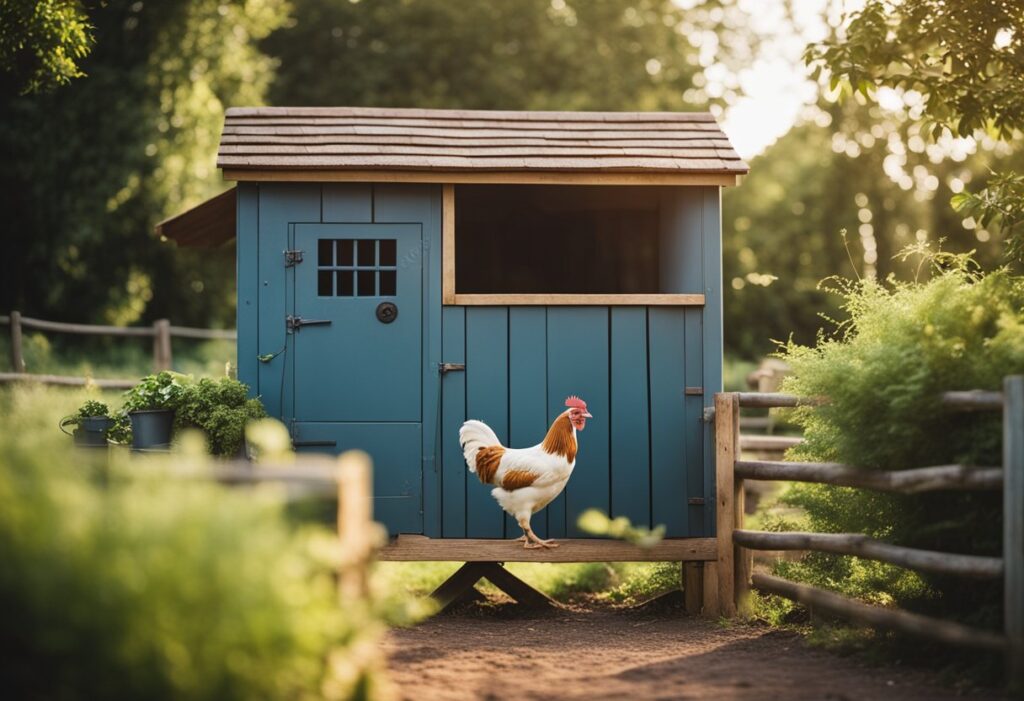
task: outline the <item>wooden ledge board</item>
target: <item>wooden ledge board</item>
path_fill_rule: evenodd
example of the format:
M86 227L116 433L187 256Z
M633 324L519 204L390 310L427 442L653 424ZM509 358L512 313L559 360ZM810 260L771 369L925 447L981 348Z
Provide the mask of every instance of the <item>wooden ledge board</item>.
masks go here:
M656 171L611 172L607 171L576 172L558 171L525 171L521 172L503 171L426 171L404 170L395 171L373 170L325 170L249 169L225 167L222 171L225 181L288 182L364 182L462 184L626 185L648 185L711 186L725 187L739 185L742 173L707 173Z
M463 294L455 293L451 305L460 306L581 306L704 306L706 297L702 294L541 294Z
M659 562L714 561L717 557L717 547L715 538L686 538L666 539L651 548L642 548L622 541L603 539L555 539L560 547L552 549L525 549L520 541L488 539L436 539L423 536L402 534L393 539L378 552L377 560L386 561L520 562Z

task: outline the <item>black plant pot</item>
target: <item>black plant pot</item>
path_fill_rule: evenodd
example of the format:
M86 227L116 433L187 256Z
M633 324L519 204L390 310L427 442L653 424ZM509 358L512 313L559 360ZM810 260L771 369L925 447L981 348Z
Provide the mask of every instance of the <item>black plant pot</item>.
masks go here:
M112 418L105 416L95 416L80 419L79 427L75 432L75 439L76 445L87 447L107 447L107 431L113 426L114 422Z
M132 430L132 450L159 450L168 449L171 441L173 424L175 414L173 409L156 409L154 410L142 410L132 411L128 414Z
M114 425L114 420L106 416L94 416L77 419L77 425L72 434L75 446L91 448L107 448L107 431ZM76 418L68 417L60 422L60 429L66 433L65 427L76 423Z

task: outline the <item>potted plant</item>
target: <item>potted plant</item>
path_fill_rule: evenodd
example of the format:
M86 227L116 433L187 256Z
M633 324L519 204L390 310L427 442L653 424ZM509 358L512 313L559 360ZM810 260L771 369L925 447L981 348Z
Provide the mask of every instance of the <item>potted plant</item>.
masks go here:
M87 400L75 414L63 418L59 425L62 431L73 437L76 446L85 447L107 447L107 433L114 425L115 421L109 414L109 409L106 404L95 400ZM73 432L68 432L66 427L75 426Z
M185 387L178 374L165 371L143 378L137 385L126 392L124 405L121 414L121 435L124 436L129 423L132 450L165 449L169 447L173 431L175 412L178 402Z
M235 379L224 377L216 380L204 378L184 387L178 400L175 427L179 429L192 428L201 430L206 436L210 451L213 455L229 457L238 455L244 456L245 427L248 422L266 417L266 412L261 402L248 396L248 387Z

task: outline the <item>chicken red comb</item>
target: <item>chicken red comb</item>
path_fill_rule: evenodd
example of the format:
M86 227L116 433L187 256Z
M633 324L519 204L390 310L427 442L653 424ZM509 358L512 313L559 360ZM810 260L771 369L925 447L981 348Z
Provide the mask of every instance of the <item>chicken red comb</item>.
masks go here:
M581 399L574 395L570 395L565 401L565 406L572 408L576 408L586 410L587 406L585 402Z

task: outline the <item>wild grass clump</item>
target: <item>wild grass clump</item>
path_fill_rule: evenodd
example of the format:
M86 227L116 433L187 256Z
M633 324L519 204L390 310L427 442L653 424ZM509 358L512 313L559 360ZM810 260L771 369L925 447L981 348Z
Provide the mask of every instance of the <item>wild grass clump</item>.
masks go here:
M963 257L933 256L936 272L929 281L918 283L862 281L839 283L848 317L832 335L820 334L815 347L787 344L781 353L794 369L783 390L805 397L827 398L826 404L796 409L794 419L804 430L805 443L791 451L790 459L841 462L867 470L894 470L955 463L988 466L1001 464L1001 416L995 412L953 413L938 402L943 391L976 389L999 390L1006 375L1024 372L1024 280L1004 270L981 274ZM781 497L783 504L803 510L805 528L817 532L857 532L902 545L947 552L999 555L1001 548L1001 495L997 492L935 492L913 495L888 494L824 485L794 484ZM1000 619L1000 583L931 575L920 575L892 566L849 557L814 554L797 563L780 563L776 568L782 575L807 581L881 604L895 603L902 607L996 628Z
M0 598L5 603L0 623L0 674L10 698L83 699L343 699L372 697L381 687L375 640L382 631L379 613L362 600L339 602L333 575L341 556L331 531L317 527L291 527L284 516L282 493L271 487L236 492L202 479L203 457L177 454L162 462L128 458L119 451L73 452L49 425L40 427L37 403L50 395L26 389L6 398L7 430L0 433ZM182 470L198 473L184 479Z

